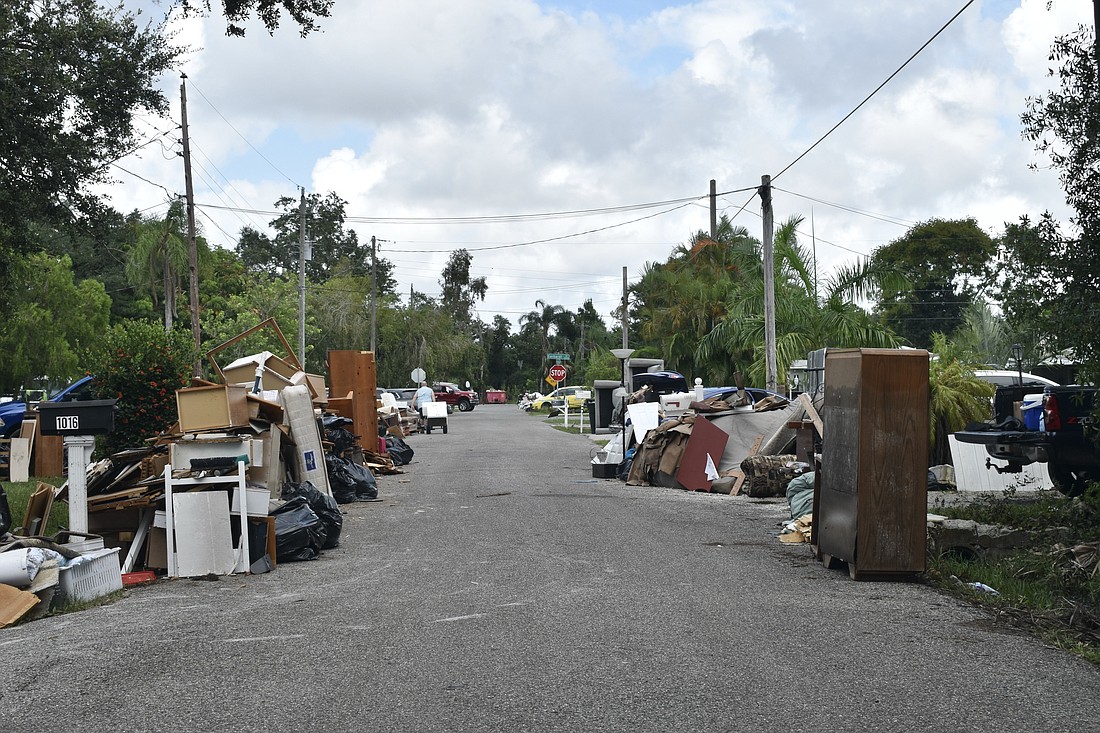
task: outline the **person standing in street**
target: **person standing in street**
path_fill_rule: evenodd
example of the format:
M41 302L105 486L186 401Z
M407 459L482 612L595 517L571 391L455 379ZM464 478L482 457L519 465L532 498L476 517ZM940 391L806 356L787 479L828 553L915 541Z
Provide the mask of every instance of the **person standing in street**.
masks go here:
M434 401L434 393L431 387L425 382L421 381L419 387L414 395L412 407L419 412L421 419L421 424L426 432L431 432L427 425L427 417L425 413L424 405Z

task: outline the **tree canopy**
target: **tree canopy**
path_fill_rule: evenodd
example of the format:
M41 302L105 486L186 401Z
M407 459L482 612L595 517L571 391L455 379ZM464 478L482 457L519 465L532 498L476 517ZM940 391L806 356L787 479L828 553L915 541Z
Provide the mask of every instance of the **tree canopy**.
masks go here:
M242 37L246 35L246 30L242 24L252 17L253 13L262 21L267 31L271 34L277 29L284 11L298 24L300 35L303 37L320 28L316 19L329 17L334 0L222 0L223 12L227 22L226 35ZM187 13L209 13L211 9L211 0L179 0L179 6Z
M139 25L135 15L119 8L105 8L94 0L9 0L0 5L0 119L0 281L12 272L14 254L28 251L29 228L34 222L59 226L91 216L101 208L98 199L88 192L89 185L108 179L108 165L141 145L134 130L134 114L145 112L157 114L167 111L167 101L155 85L160 76L171 68L182 53L162 25Z

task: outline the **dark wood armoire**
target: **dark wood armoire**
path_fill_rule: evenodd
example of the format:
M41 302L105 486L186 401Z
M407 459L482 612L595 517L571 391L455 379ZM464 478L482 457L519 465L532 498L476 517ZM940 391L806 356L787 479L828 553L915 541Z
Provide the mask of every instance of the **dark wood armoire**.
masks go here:
M829 349L825 362L825 389L822 413L824 433L820 471L820 488L814 520L818 554L827 565L838 559L847 563L853 579L906 579L925 570L928 459L929 451L929 352L921 350L871 349Z

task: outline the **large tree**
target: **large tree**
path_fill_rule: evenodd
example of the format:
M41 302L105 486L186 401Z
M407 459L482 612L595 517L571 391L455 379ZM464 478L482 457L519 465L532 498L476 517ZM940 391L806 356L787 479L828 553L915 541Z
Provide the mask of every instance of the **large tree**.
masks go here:
M322 282L336 275L369 276L370 266L369 250L359 244L357 232L345 226L345 207L347 202L331 191L325 197L315 193L305 195L305 238L309 243L310 258L306 265L306 276L312 282ZM299 269L302 215L300 198L282 197L275 202L275 207L283 212L269 223L275 234L274 238L249 227L242 229L236 250L248 268L269 274L296 278ZM380 278L379 284L384 291L391 283Z
M484 326L475 318L474 311L477 301L484 301L489 288L485 277L472 277L470 272L472 257L466 249L459 249L452 252L439 280L441 288L440 304L451 316L458 327L471 334L479 332Z
M759 242L743 227L733 225L724 215L718 223L715 237L701 230L692 235L687 244L678 246L667 262L658 264L647 263L641 280L632 289L637 330L643 343L655 348L668 367L690 374L702 373L706 366L696 360L698 343L726 317L728 301L743 284L746 272L758 271L761 255ZM716 364L743 363L751 357L751 351L738 353L716 352L707 356Z
M110 299L100 282L91 279L75 282L68 256L56 257L41 252L15 259L10 288L4 293L13 305L0 330L0 392L7 392L35 378L44 376L54 383L68 381L80 375L86 366L82 361L83 353L100 339L108 327Z
M1100 198L1100 87L1095 29L1080 27L1076 32L1055 39L1049 58L1055 66L1049 73L1059 81L1059 88L1027 101L1027 111L1022 116L1024 138L1034 142L1038 151L1046 155L1058 174L1073 214L1070 221L1072 232L1067 233L1047 215L1040 218L1035 229L1029 231L1025 220L1004 254L1007 258L1033 256L1043 263L1041 291L1030 293L1035 307L1027 306L1028 327L1047 333L1052 350L1072 352L1092 377L1100 375ZM1010 315L1010 326L1022 326L1019 309Z
M981 283L985 281L996 252L996 244L978 225L974 219L954 220L934 219L914 225L905 235L878 249L873 256L882 267L895 270L905 276L909 283L903 290L884 289L875 312L885 325L916 347L932 348L932 333L952 334L965 323L965 312L975 300Z
M89 193L89 185L108 179L108 164L132 151L138 144L134 126L134 114L166 112L168 102L155 85L160 76L174 65L182 51L160 25L140 25L133 14L119 8L106 8L94 0L7 0L0 4L0 149L0 288L13 272L13 255L30 250L28 231L33 222L61 225L86 218L100 207L98 199Z
M262 21L268 33L273 33L278 28L283 10L298 24L300 35L305 36L318 29L317 18L328 18L334 0L222 0L223 11L227 22L226 35L233 36L245 36L246 30L242 24L251 18L253 13ZM209 13L211 9L211 0L178 0L179 6L187 13Z
M809 351L823 347L871 347L890 348L900 345L900 339L888 329L875 322L858 304L862 299L873 296L884 288L901 289L905 279L895 270L881 266L874 259L839 268L819 288L813 274L811 253L798 242L797 229L803 220L795 215L776 227L774 236L776 352L779 382L785 382L787 367L795 360L804 359ZM751 384L764 385L766 364L763 271L762 260L753 260L746 269L744 279L727 300L725 314L699 344L696 360L703 365L709 381L730 384L736 370L743 372ZM725 355L748 355L731 362Z

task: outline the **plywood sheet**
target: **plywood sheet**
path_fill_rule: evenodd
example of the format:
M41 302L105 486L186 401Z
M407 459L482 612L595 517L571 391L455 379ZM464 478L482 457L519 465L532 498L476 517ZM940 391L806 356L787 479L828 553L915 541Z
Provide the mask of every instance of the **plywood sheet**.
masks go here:
M175 494L173 499L175 538L175 550L177 558L177 572L180 577L194 577L212 574L225 575L233 573L237 560L232 542L228 494L223 491L204 491Z
M680 485L689 490L709 491L713 480L717 475L717 467L725 448L729 436L706 419L696 419L676 475L676 479Z

